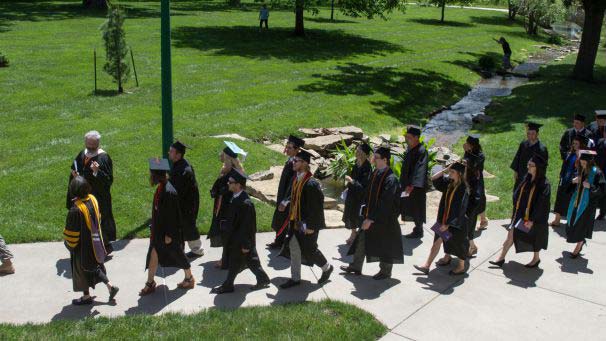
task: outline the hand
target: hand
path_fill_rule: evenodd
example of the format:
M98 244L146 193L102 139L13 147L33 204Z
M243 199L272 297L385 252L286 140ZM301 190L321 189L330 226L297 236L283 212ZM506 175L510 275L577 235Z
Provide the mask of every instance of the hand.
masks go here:
M524 224L526 228L531 229L533 226L533 222L531 221L525 221Z
M440 227L440 231L442 232L446 232L448 229L448 225L443 225Z
M579 179L580 178L576 177L572 179L572 183L574 184L578 184L579 180Z
M361 228L366 231L367 230L369 230L371 226L374 221L373 221L369 219L365 219L362 224Z
M414 187L411 185L410 185L406 187L406 192L409 194L412 192Z
M100 165L97 163L99 162L93 161L91 165L92 166L90 166L93 171L93 173L97 173L99 169Z
M586 188L590 188L590 185L588 181L584 181L583 183L583 187Z
M304 233L306 234L304 235L310 235L314 233L315 231L312 229L306 229Z
M241 249L243 254L246 254L250 252L250 249L245 249L243 248Z
M282 204L280 204L278 208L279 213L280 212L284 212L286 209L286 205Z
M165 244L170 244L172 242L172 238L168 236L165 236L164 241L165 239Z
M348 176L345 176L345 180L348 184L349 183L353 182L353 180L350 176L346 175Z
M73 178L74 177L78 176L78 174L75 170L71 170L71 174Z

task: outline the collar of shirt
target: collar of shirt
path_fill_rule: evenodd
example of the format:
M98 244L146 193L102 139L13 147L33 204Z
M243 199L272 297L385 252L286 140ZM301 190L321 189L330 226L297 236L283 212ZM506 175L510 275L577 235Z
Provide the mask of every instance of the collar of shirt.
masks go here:
M299 180L299 181L304 177L306 173L304 172L301 172L297 173L297 180Z
M234 193L232 197L232 198L236 198L240 196L239 195L244 191L239 191L241 192Z

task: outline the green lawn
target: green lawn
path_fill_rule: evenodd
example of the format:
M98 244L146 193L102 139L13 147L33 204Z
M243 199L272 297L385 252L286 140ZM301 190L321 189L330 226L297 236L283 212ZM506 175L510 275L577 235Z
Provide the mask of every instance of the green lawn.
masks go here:
M511 215L512 201L513 174L509 167L520 141L525 138L524 120L532 120L544 124L540 132L540 139L548 146L549 156L548 176L552 186L552 207L555 200L560 168L562 164L559 153L559 142L564 130L572 126L572 117L574 113L581 113L587 116L589 121L593 121L595 109L606 109L606 51L601 48L596 69L596 79L601 80L593 84L575 81L569 78L577 55L570 56L561 62L542 68L537 79L514 90L511 96L497 99L487 108L486 113L495 118L495 122L477 131L482 134L482 145L486 154L486 170L498 177L486 180L487 192L499 196L502 200L488 205L488 216L494 218L507 218Z
M271 11L270 32L257 33L257 4L247 4L247 9L230 9L222 2L192 1L173 1L172 40L175 135L195 147L187 156L196 167L203 201L198 227L204 232L208 230L211 202L207 194L220 166L217 157L222 142L205 137L221 133L238 133L257 141L266 138L276 141L301 127L357 125L370 134L397 131L406 123L424 123L427 113L441 106L456 103L480 77L468 69L484 53L500 53L500 48L491 38L506 36L515 50L513 59L520 61L542 41L527 38L521 24L508 22L504 13L449 8L445 26L438 23L439 9L410 6L405 14L395 13L387 20L350 19L339 14L335 23L327 22L328 10L322 10L319 16L306 18L307 38L291 38L294 16L291 10ZM0 70L0 137L0 233L11 243L60 239L65 212L64 202L69 166L82 145L82 134L93 128L103 133L102 145L111 155L115 164L114 205L119 237L148 234L144 224L149 215L152 192L147 183L147 157L160 154L160 95L159 2L123 2L127 12L126 38L135 55L140 87L135 89L133 80L126 85L128 94L117 96L108 75L99 72L100 96L93 96L92 54L95 47L99 55L99 71L103 62L103 48L99 27L104 21L103 14L80 10L80 0L69 2L26 2L4 1L0 3L0 46L11 62L11 66ZM249 173L283 162L282 156L253 143L242 143L251 154L245 165ZM258 203L260 231L268 229L272 208Z
M192 315L175 314L171 313L158 316L137 315L115 318L88 318L75 321L55 321L47 324L37 325L32 324L17 326L0 323L0 340L63 340L67 338L76 340L93 339L139 340L156 339L185 339L262 340L376 340L386 333L387 329L370 314L352 305L326 300L327 301L280 305L265 307L241 308L234 310L211 309Z

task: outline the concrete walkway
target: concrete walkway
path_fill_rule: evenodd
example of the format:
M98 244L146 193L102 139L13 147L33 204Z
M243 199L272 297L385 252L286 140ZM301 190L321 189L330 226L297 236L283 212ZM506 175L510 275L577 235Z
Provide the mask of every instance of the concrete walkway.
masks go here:
M329 283L322 287L315 285L321 271L317 268L303 268L303 286L287 290L278 290L276 286L289 277L288 262L259 247L262 263L272 279L273 285L265 291L250 292L247 287L255 282L249 270L237 277L236 293L216 296L208 294L211 288L222 283L227 274L212 267L219 256L219 250L206 248L207 255L192 263L197 285L195 289L187 292L175 288L184 275L174 269L161 269L157 281L159 288L154 295L141 298L136 294L145 282L144 264L148 240L120 241L113 259L107 263L109 277L121 290L114 305L106 304L107 292L103 285L96 288L97 304L87 307L74 307L70 303L77 295L71 291L70 265L67 251L60 242L10 245L16 257L17 274L0 278L0 321L20 324L30 322L39 323L62 319L78 319L88 316L116 316L140 313L157 314L168 312L195 312L209 307L232 308L243 306L276 304L329 298L351 303L372 313L391 330L384 339L405 339L426 340L443 339L448 332L448 339L483 340L490 339L593 339L606 332L606 223L600 222L581 259L569 259L565 251L573 249L562 236L563 228L550 232L549 249L543 253L540 269L527 269L522 266L531 259L531 254L515 254L512 250L504 269L492 268L487 260L494 259L506 234L501 221L491 221L489 228L478 238L479 254L471 262L468 274L463 277L448 276L449 267L432 270L429 277L417 274L412 264L422 264L428 253L433 236L428 230L422 240L404 240L405 264L395 266L393 280L375 281L370 276L379 270L376 263L364 267L364 276L342 275L336 270ZM347 248L342 244L349 232L343 229L321 231L320 248L335 267L345 264ZM258 245L264 245L271 240L273 234L259 233ZM408 232L412 227L407 223L402 230Z

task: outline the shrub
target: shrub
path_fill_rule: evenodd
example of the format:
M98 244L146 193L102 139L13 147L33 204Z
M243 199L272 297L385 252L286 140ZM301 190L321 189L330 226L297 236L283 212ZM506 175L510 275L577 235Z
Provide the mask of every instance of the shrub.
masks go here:
M560 35L556 34L551 34L553 35L550 35L547 42L550 44L557 45L563 45L563 39Z
M356 161L356 157L355 155L356 149L356 145L347 146L344 140L341 140L341 144L336 146L334 151L331 152L332 160L327 168L327 174L332 176L335 180L344 180L345 176L349 175Z
M9 65L9 61L7 57L0 52L0 67L8 67Z
M497 62L492 57L488 56L481 56L478 62L479 66L482 70L488 71L492 71L496 70L497 66Z

